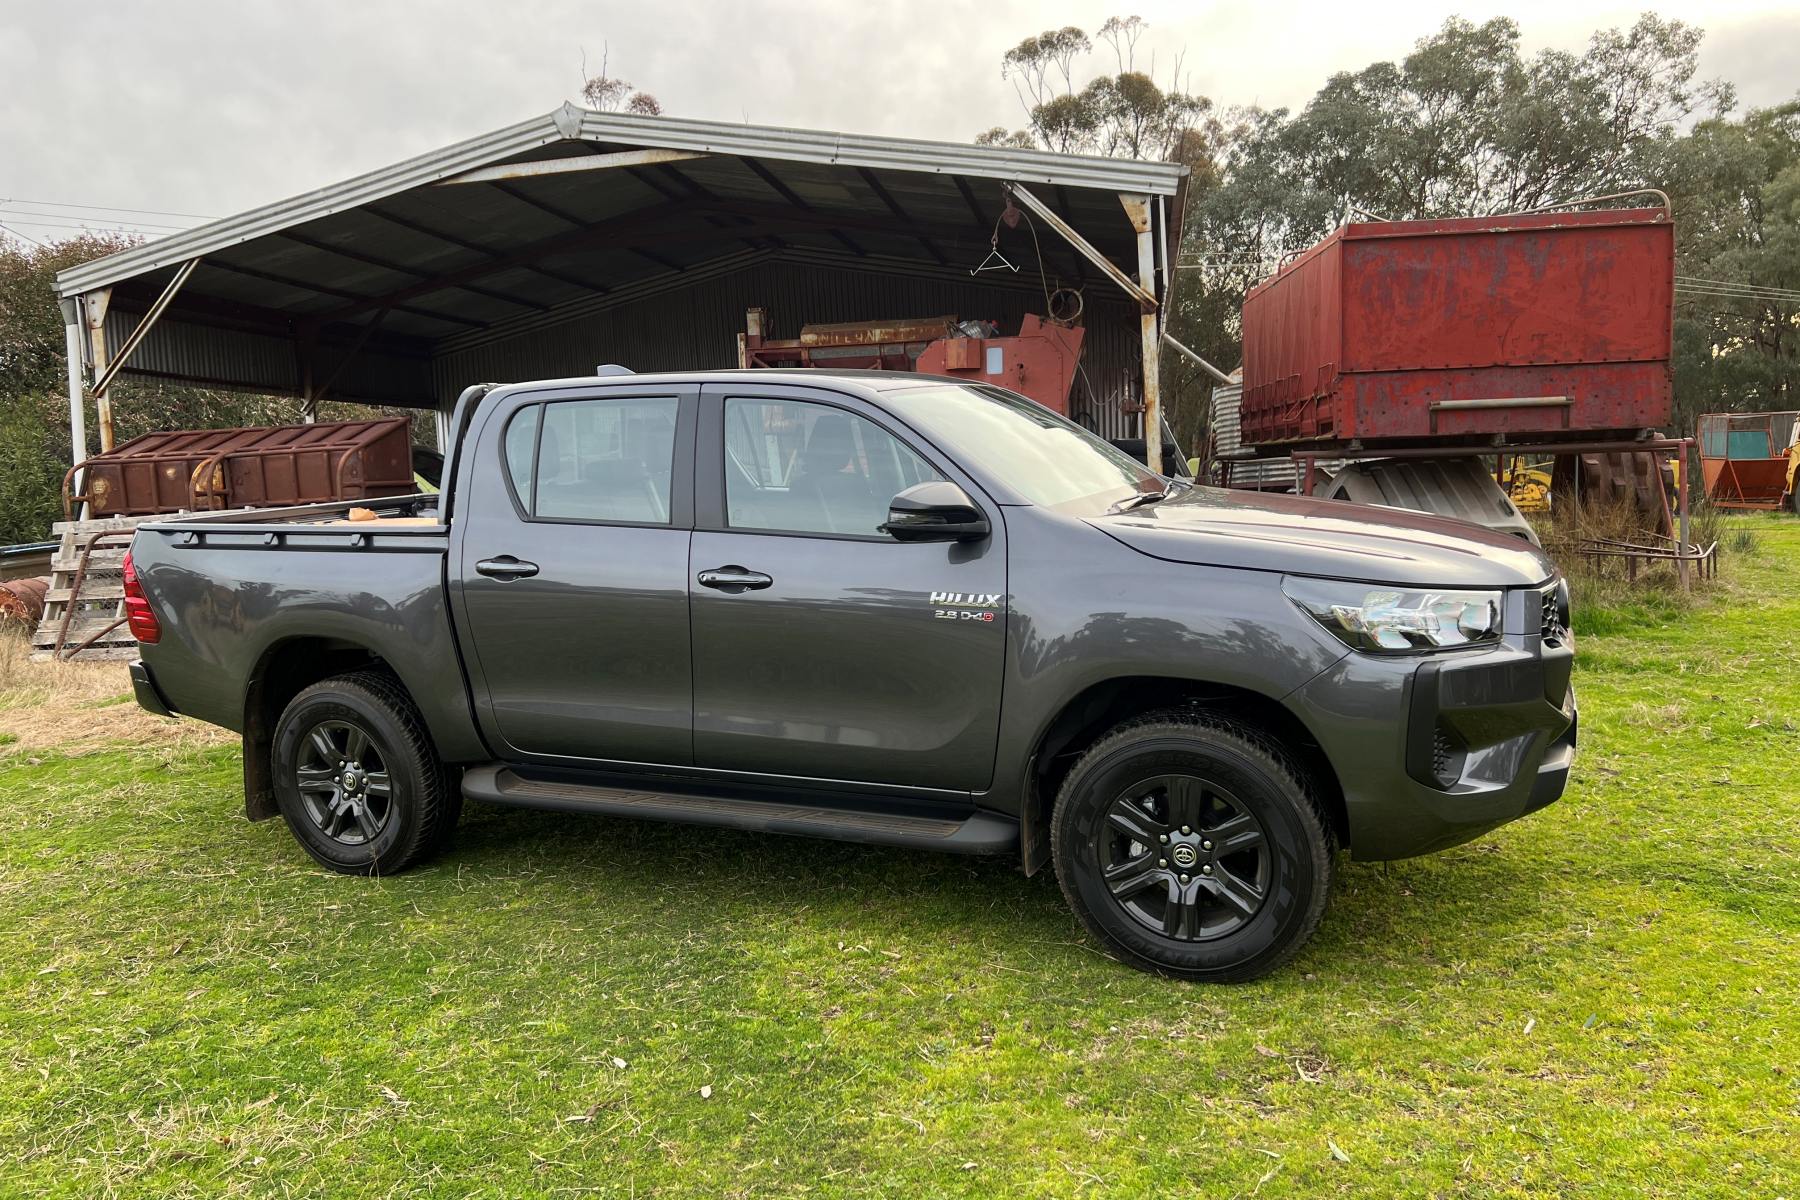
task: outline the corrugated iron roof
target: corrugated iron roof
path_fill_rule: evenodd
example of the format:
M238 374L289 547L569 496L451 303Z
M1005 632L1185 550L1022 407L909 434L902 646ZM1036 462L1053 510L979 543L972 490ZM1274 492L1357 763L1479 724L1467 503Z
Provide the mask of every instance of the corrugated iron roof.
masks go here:
M501 230L520 245L572 228L558 213L591 223L628 216L658 202L703 200L794 208L793 197L821 212L921 223L968 222L967 193L952 184L922 187L916 177L936 175L1109 193L1068 207L1119 211L1111 193L1130 191L1173 197L1187 172L1183 166L931 141L595 112L566 105L555 112L69 269L58 275L58 293L72 295L157 272L198 256L221 260L213 274L238 273L239 286L209 278L203 294L250 293L279 309L306 308L296 291L322 295L314 256L330 254L290 235L304 227L412 192L415 202L370 217L399 272L364 262L365 272L353 276L342 256L330 267L330 285L342 290L379 285L411 269L445 267L470 253L456 243ZM456 188L455 204L418 204L416 190L480 167L635 147L693 151L710 157L631 172L641 197L583 186L583 172ZM486 323L486 317L441 304L417 304L411 310L425 337L461 325ZM342 222L320 228L312 242L352 249L369 239L368 232ZM293 244L278 255L261 245L254 268L232 260L231 249L281 233ZM415 211L436 209L442 228ZM882 172L875 186L860 172ZM910 239L870 233L893 243Z
M1006 182L1025 186L1127 274L1137 273L1136 238L1118 194L1151 194L1164 271L1177 237L1186 167L970 145L599 113L566 105L555 112L326 187L69 269L56 282L64 297L112 288L106 338L113 354L183 262L201 260L123 373L214 386L412 405L440 402L461 388L445 367L556 339L558 361L595 362L591 331L616 327L630 334L628 350L639 361L670 361L669 346L694 345L688 366L729 354L745 303L766 304L766 293L738 295L746 266L788 290L787 318L854 320L896 315L887 305L928 288L964 296L971 313L1010 312L1057 285L1089 288L1090 353L1084 387L1108 421L1122 420L1140 335L1136 313L1109 279L1040 221L1001 225ZM623 153L631 163L577 171L497 173L492 168ZM997 234L1001 251L1020 269L971 275ZM859 281L849 290L801 285L835 268ZM635 312L657 296L660 328L607 315ZM712 313L729 291L735 311ZM474 171L478 182L446 182Z

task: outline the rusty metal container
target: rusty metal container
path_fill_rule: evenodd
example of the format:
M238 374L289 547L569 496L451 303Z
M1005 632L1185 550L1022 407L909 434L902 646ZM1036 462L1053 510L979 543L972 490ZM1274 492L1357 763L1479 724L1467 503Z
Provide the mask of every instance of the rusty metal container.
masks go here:
M1480 443L1502 434L1512 440L1592 439L1596 434L1631 434L1669 422L1672 402L1673 226L1666 208L1347 224L1250 291L1243 306L1244 382L1242 441L1255 447Z
M65 511L86 500L94 516L137 516L181 511L280 506L327 501L371 499L414 492L408 420L396 418L269 427L157 432L140 436L71 470L65 480ZM76 496L71 489L79 471L85 492Z
M935 340L927 345L915 362L918 373L943 375L996 385L1018 392L1066 416L1085 334L1083 327L1059 325L1027 313L1017 336L959 337Z
M1717 507L1736 509L1778 509L1790 496L1796 458L1800 456L1800 412L1780 411L1742 414L1704 414L1698 419L1699 451L1706 494Z

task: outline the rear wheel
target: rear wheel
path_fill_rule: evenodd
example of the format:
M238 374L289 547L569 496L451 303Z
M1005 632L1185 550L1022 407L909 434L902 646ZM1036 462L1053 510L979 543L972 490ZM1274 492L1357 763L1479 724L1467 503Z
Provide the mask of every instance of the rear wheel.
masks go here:
M392 677L376 672L360 672L328 679L303 690L288 704L273 733L272 762L278 807L295 838L317 862L343 874L395 874L435 852L447 838L459 807L415 707Z
M1082 923L1119 959L1143 969L1189 978L1225 982L1257 978L1281 966L1306 943L1322 918L1331 881L1335 841L1321 815L1307 775L1274 741L1248 726L1204 714L1164 713L1128 722L1101 739L1078 760L1061 788L1052 823L1053 854L1062 890Z

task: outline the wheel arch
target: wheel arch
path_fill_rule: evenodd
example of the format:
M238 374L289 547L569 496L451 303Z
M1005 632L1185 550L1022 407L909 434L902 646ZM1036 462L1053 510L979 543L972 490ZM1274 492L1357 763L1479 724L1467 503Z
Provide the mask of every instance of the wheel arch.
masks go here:
M1132 674L1111 678L1092 684L1068 700L1039 733L1028 762L1020 811L1021 865L1028 876L1049 861L1049 820L1059 787L1081 752L1123 721L1147 713L1166 710L1222 713L1278 737L1312 777L1339 845L1349 846L1349 828L1344 793L1334 768L1307 724L1276 697L1237 685L1187 678Z
M277 816L271 761L274 727L290 700L304 688L328 678L360 670L378 670L395 677L404 690L405 685L391 665L375 650L352 640L323 636L295 636L275 641L263 650L250 674L245 693L242 732L246 816L255 822Z

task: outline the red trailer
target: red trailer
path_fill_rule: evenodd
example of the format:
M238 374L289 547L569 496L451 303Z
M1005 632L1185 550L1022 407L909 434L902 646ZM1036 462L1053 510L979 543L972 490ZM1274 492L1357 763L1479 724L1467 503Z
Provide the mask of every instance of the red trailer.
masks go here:
M1484 444L1501 435L1514 441L1597 440L1667 425L1672 401L1673 225L1666 207L1349 224L1252 289L1243 306L1244 378L1242 443L1267 449Z

